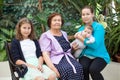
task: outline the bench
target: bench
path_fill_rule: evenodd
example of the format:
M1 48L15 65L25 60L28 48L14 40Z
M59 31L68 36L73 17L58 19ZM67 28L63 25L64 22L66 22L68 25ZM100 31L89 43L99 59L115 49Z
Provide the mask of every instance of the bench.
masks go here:
M23 65L16 65L13 61L11 57L10 52L11 43L9 42L5 42L5 45L6 53L8 57L8 61L10 69L11 75L12 80L19 80L20 79L20 75L19 77L18 72L22 73L22 72L26 67L27 69L27 66L22 64Z

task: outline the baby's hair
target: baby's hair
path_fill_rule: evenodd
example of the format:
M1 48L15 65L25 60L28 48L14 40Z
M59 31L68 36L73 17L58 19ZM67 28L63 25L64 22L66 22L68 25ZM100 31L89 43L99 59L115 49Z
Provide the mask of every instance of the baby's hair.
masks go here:
M93 29L91 25L87 25L84 27L90 30L93 31Z

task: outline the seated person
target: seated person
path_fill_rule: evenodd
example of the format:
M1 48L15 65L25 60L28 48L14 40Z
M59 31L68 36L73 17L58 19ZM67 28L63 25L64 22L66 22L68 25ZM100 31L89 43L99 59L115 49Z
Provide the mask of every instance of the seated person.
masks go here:
M84 43L82 42L78 39L75 37L79 36L77 35L84 36L86 38L88 38L87 42L85 43L89 44L93 43L95 40L95 39L92 35L92 31L93 31L92 27L87 25L84 30L76 33L74 37L77 39L74 40L71 44L71 45L76 42L78 44L78 48L73 55L74 55L75 58L78 58L80 55L82 51L85 47Z
M20 77L23 77L19 80L46 80L44 79L52 80L56 80L56 76L54 72L49 68L45 65L43 65L43 59L42 54L38 41L36 40L33 26L32 22L28 19L26 18L22 18L18 23L16 26L16 38L12 40L11 47L11 55L13 59L15 64L18 65L19 65L23 64L27 66L27 68L23 71L27 72L25 74L21 74Z
M83 69L80 63L76 61L74 57L73 56L72 54L71 56L71 49L72 49L70 45L70 41L69 43L67 36L67 33L62 30L61 29L62 26L64 22L62 16L58 13L52 13L48 18L47 22L50 29L42 34L39 40L40 45L41 49L42 53L43 51L43 56L46 63L56 74L59 79L60 77L60 80L84 80L83 71ZM76 47L71 46L74 48Z

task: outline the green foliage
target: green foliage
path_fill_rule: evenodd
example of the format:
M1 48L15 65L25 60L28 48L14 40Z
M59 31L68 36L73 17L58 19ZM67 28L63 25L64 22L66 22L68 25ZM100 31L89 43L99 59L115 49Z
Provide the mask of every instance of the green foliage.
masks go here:
M0 52L0 62L3 61L7 60L6 52L7 51L3 50L1 51Z
M3 0L0 0L0 17L2 14L3 4Z
M4 13L3 11L4 15L0 16L0 61L8 59L7 58L5 51L5 42L7 41L11 41L12 37L13 39L14 34L14 30L16 19L14 16L14 14L10 13L6 13L10 11L9 10L11 11L11 6L10 8L6 7L5 9L5 7L3 8L5 12Z
M47 17L50 11L44 10L46 11L40 12L39 11L36 15L28 14L27 17L33 21L34 26L37 36L37 38L39 38L42 32L46 31L47 27L47 22L46 24Z
M114 0L115 2L116 7L115 9L117 12L117 14L113 14L112 12L112 8L110 5L111 1L114 1L112 0L103 0L105 1L97 0L76 0L42 0L42 4L41 11L38 7L39 3L38 0L1 0L0 3L0 24L0 51L4 52L4 42L7 41L11 41L11 40L14 36L14 32L15 26L18 20L22 17L26 17L30 18L33 22L38 39L42 32L46 31L48 29L47 22L47 18L50 13L56 12L61 13L65 21L65 23L62 28L64 30L69 34L67 35L73 35L78 29L74 27L78 25L82 25L82 20L80 19L81 15L80 17L82 7L86 5L90 5L93 6L95 13L96 17L97 16L102 12L105 17L105 23L106 21L108 26L106 29L107 32L105 38L107 48L110 54L111 55L112 55L118 52L118 49L120 49L120 38L119 33L120 29L117 27L120 27L120 24L118 24L120 20L120 13L119 15L120 8L120 4L119 0ZM115 21L114 18L114 17L118 16L117 19L119 21ZM1 55L3 56L7 56L3 53L2 55L0 52L0 57ZM1 57L0 58L1 60ZM5 58L4 59L5 61Z
M79 25L81 24L77 22L72 20L73 21L67 22L66 22L62 28L62 30L66 31L68 35L74 35L78 30L79 29L75 27L78 25Z
M36 14L38 11L37 7L38 5L38 0L23 0L23 1L16 3L19 5L14 5L14 11L16 16L21 17L26 17L28 13L29 14Z
M112 57L113 55L119 53L120 45L120 25L118 25L113 27L112 26L111 31L107 32L105 39L106 41L106 45L109 52Z
M116 54L120 53L120 22L119 24L120 20L120 17L119 19L120 15L120 13L118 10L116 14L112 14L108 16L106 20L108 24L109 28L110 27L109 31L108 29L105 37L105 40L108 51L110 54L110 56L114 56Z
M5 42L7 41L11 41L11 40L13 37L14 32L13 29L7 30L9 29L3 28L0 27L0 61L6 60L7 59L6 56L7 58L5 51Z
M0 22L0 51L4 49L5 44L3 43L6 41L11 41L12 37L13 39L14 33L14 28L15 24L14 20L16 19L14 19L12 14L8 14L10 15L4 15L0 18L2 18Z
M47 18L49 15L50 14L54 12L58 12L58 13L62 14L63 17L65 21L65 23L71 22L73 24L69 25L71 26L70 30L68 30L68 26L63 28L65 29L64 30L69 33L73 33L74 31L75 24L79 22L79 16L77 12L76 14L76 12L73 8L73 6L70 6L66 7L63 3L59 3L59 0L54 0L51 4L49 1L51 0L47 1L49 0L45 0L42 2L43 8L43 10L41 11L39 11L35 14L33 14L31 13L26 16L31 19L33 21L36 31L38 39L40 35L40 34L45 31L48 30L47 22ZM76 18L77 20L78 21L75 20Z

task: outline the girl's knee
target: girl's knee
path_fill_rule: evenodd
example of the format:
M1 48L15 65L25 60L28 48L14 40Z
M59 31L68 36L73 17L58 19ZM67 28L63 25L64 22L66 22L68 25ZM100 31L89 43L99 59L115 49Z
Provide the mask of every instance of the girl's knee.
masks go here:
M56 80L57 78L55 74L53 73L52 75L51 73L48 79L49 80Z
M38 76L34 79L37 80L44 80L44 78L40 76Z

